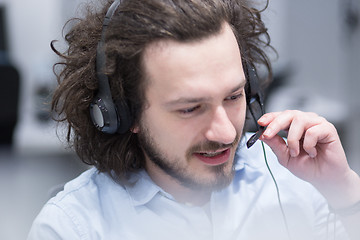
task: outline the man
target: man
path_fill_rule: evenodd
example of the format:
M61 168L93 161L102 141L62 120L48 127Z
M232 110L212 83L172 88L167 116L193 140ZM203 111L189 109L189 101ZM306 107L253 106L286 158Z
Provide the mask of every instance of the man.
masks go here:
M261 102L252 83L252 65L263 64L270 70L270 64L262 48L269 45L267 32L260 17L260 12L250 6L247 1L224 0L125 0L106 5L100 13L89 13L72 28L66 37L70 47L66 54L57 53L64 58L64 67L59 75L60 83L54 95L53 108L69 125L69 139L83 162L96 166L64 186L64 190L46 204L34 223L28 239L289 239L325 239L329 236L339 239L357 238L359 233L356 227L359 221L360 177L349 168L341 143L334 127L317 114L292 111L265 114L258 121L262 141L271 147L264 152L259 141L248 150L244 145L250 136L244 132L246 109L251 107L253 94ZM287 143L276 134L282 130L288 130ZM111 110L113 100L117 111ZM272 171L268 172L267 163ZM272 181L272 172L276 182Z

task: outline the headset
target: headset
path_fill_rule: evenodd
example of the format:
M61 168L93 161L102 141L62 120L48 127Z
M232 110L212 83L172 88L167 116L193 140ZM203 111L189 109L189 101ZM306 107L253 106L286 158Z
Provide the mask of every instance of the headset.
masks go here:
M111 134L118 133L122 134L128 131L133 123L133 119L128 102L123 98L113 101L108 77L105 72L106 67L105 40L105 36L106 30L116 10L121 4L122 0L115 0L109 8L105 16L102 27L101 37L96 50L96 74L98 81L98 90L90 105L90 115L93 123L97 129L104 133ZM257 74L254 65L243 59L243 68L247 82L246 90L246 100L248 108L258 129L258 130L247 142L247 147L250 148L259 138L266 128L258 125L257 119L265 113L262 93L260 87ZM275 184L279 203L289 237L290 238L289 230L287 224L286 218L283 210L279 194L279 190L276 182L267 162L264 145L262 143L264 156L267 167ZM258 106L256 109L252 107L254 104Z
M122 134L128 131L132 125L133 119L128 102L122 98L113 101L108 77L105 72L106 66L105 41L105 35L108 24L109 24L114 13L121 3L121 0L115 0L108 10L103 21L101 37L96 50L96 74L98 81L98 90L90 105L90 114L92 121L96 128L102 132L110 134L118 133Z
M257 128L256 133L249 138L247 142L247 148L249 148L254 145L254 144L260 137L265 130L265 127L258 125L257 121L261 116L265 114L265 111L263 99L263 93L260 88L258 76L255 68L253 64L243 59L243 67L247 83L245 90L246 92L246 101L248 109L252 117Z
M98 81L98 90L90 105L90 116L95 127L102 132L110 134L118 133L123 134L129 130L133 122L133 117L130 110L129 103L123 98L117 99L114 103L110 88L109 79L105 72L106 66L105 41L105 36L106 30L115 12L121 4L123 0L115 0L109 8L105 16L102 27L101 37L96 50L96 74ZM255 121L257 121L256 116L259 116L251 106L255 101L260 105L261 115L264 114L263 105L263 99L258 82L258 78L254 66L247 62L242 65L246 76L248 85L246 89L247 101L248 108ZM248 141L247 146L250 147L254 144L261 135L264 129L256 123L259 130Z

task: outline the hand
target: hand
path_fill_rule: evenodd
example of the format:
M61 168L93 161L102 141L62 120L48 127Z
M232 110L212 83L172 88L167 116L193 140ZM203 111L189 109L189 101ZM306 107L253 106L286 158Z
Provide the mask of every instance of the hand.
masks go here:
M313 113L306 113L298 111L275 112L266 114L259 119L258 123L267 128L260 139L270 146L278 158L279 162L296 176L314 185L328 200L333 207L341 207L348 206L360 200L360 178L349 166L337 132L334 126L325 119ZM282 130L288 131L287 142L276 134Z

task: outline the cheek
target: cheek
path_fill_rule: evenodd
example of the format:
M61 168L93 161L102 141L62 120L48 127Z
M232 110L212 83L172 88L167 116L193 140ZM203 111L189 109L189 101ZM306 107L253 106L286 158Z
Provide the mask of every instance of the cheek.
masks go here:
M184 152L189 145L188 144L191 140L191 135L188 133L193 131L189 131L189 124L185 125L181 124L173 119L169 115L159 111L155 111L155 109L151 109L154 111L147 111L143 116L143 124L147 129L160 149L165 152L171 155L177 155L181 152Z
M245 122L246 114L246 105L245 101L244 101L233 108L231 108L228 112L228 116L231 121L237 130L242 130L243 126Z

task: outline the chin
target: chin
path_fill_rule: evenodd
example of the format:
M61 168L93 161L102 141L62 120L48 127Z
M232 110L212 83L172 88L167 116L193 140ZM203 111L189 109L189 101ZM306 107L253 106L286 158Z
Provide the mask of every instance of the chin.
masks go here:
M235 172L233 166L233 162L229 161L223 164L214 166L208 166L203 173L198 172L193 174L187 178L182 179L181 184L186 187L194 190L207 191L217 191L225 188L232 182Z

